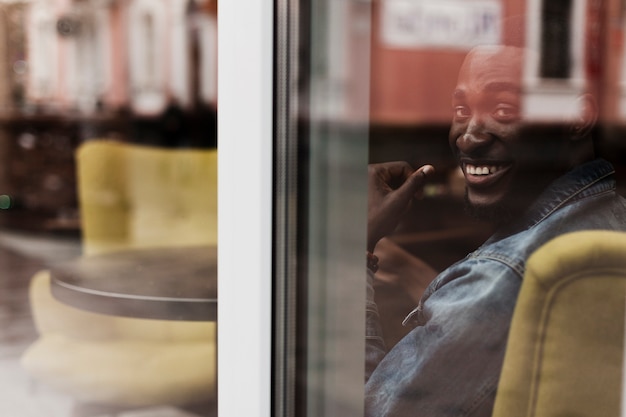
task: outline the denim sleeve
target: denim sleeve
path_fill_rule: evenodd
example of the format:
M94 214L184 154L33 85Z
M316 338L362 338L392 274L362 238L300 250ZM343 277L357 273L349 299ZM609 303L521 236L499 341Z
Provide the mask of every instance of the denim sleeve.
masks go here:
M367 417L433 417L490 416L503 359L510 321L521 281L519 275L502 263L482 259L464 263L443 273L432 285L428 293L408 321L414 328L382 358L366 383L365 408Z
M367 276L366 321L366 359L365 380L367 381L373 371L386 354L386 349L381 328L377 306L374 300L374 290L373 285L374 275L368 268Z

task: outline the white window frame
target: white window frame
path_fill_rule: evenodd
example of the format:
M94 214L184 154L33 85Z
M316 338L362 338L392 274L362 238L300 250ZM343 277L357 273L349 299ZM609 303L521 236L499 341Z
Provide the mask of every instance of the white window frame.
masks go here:
M88 113L95 111L98 100L103 96L110 84L110 73L108 66L112 59L109 41L110 36L109 13L105 3L100 3L91 8L87 7L79 8L77 15L82 21L81 33L68 41L69 45L68 54L72 63L68 68L68 85L69 99L76 104L79 110Z
M96 34L97 51L96 60L96 83L94 87L97 94L104 96L112 85L112 76L111 63L114 59L113 55L113 51L111 43L111 5L107 0L95 3L94 19Z
M68 65L66 69L67 78L66 81L66 90L67 98L69 102L76 105L82 110L87 111L94 107L94 89L93 89L95 61L97 50L94 33L96 29L93 26L93 22L87 8L79 6L73 17L81 22L80 32L65 41L67 45L67 57Z
M216 104L217 100L217 65L216 61L217 55L217 20L212 16L204 14L199 16L198 27L198 32L200 47L200 60L199 64L200 72L200 97L204 103Z
M37 1L32 4L29 23L33 29L29 32L33 34L29 39L29 59L30 63L29 80L29 96L36 101L52 100L58 88L58 52L59 48L57 36L55 15L47 2L43 1Z
M580 113L579 102L576 98L586 89L586 83L584 71L587 0L573 0L572 21L570 28L570 52L572 59L572 68L570 77L566 79L550 79L542 78L540 74L540 58L541 38L542 6L545 0L529 0L527 4L527 38L528 52L526 56L524 74L524 84L525 90L523 107L526 119L540 122L566 119L574 117Z
M138 114L157 114L164 110L167 103L166 84L166 67L168 59L167 51L168 45L165 31L166 25L167 9L162 0L135 0L130 4L127 24L129 39L129 47L128 56L132 107ZM151 16L154 34L152 42L145 40L145 35L141 32L144 28L142 21L147 16ZM151 48L153 55L153 65L145 61L146 52ZM153 78L149 84L145 85L146 73L152 72ZM148 45L143 42L150 42Z
M271 412L271 318L272 282L271 270L272 244L272 174L273 30L273 2L269 0L240 0L220 2L218 33L219 106L218 117L219 159L218 178L219 214L218 291L219 295L218 320L218 416L269 417Z
M188 106L190 102L189 73L189 41L187 15L188 0L179 1L169 3L170 10L169 13L171 30L170 39L171 45L169 62L170 66L169 77L169 83L172 96L183 106Z

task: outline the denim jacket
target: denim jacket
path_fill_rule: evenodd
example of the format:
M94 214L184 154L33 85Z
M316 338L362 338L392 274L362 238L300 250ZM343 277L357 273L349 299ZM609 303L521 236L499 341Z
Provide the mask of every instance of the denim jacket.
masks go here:
M383 342L376 306L373 300L372 275L368 277L365 408L365 415L373 417L397 417L490 416L502 365L511 318L524 273L526 260L536 249L556 236L573 231L589 229L626 230L626 201L616 194L613 167L605 160L596 160L580 166L553 182L516 223L498 231L478 249L444 271L430 284L418 305L403 322L413 329L387 353Z

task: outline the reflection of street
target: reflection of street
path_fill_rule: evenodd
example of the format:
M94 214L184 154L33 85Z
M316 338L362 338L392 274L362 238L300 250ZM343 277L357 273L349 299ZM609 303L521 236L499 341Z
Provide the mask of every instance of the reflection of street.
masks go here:
M210 148L216 146L216 111L206 106L192 111L183 111L173 105L160 116L139 118L130 116L100 117L87 121L76 118L61 118L34 116L5 119L0 115L0 226L30 230L53 232L78 232L79 225L76 188L75 165L75 151L80 144L92 138L103 138L169 148Z
M33 380L20 368L19 359L23 352L37 337L30 310L28 299L28 288L31 277L38 271L59 262L75 258L80 255L80 242L78 238L10 232L0 229L0 417L105 417L106 410L84 407L77 407L72 399L60 394ZM117 414L118 417L196 417L196 414L171 407L151 407L151 408L126 411Z
M217 5L215 0L190 0L171 2L132 0L121 2L95 2L52 0L27 2L8 0L0 0L0 226L50 232L78 232L79 223L76 200L74 153L77 146L88 140L106 139L166 147L216 147L217 57Z

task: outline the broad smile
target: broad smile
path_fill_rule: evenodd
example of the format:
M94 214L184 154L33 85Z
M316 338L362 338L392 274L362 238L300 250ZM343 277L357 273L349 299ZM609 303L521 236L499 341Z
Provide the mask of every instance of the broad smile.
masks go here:
M512 165L510 162L486 162L463 160L461 162L461 166L468 186L474 188L479 188L490 187L500 180L510 169Z

